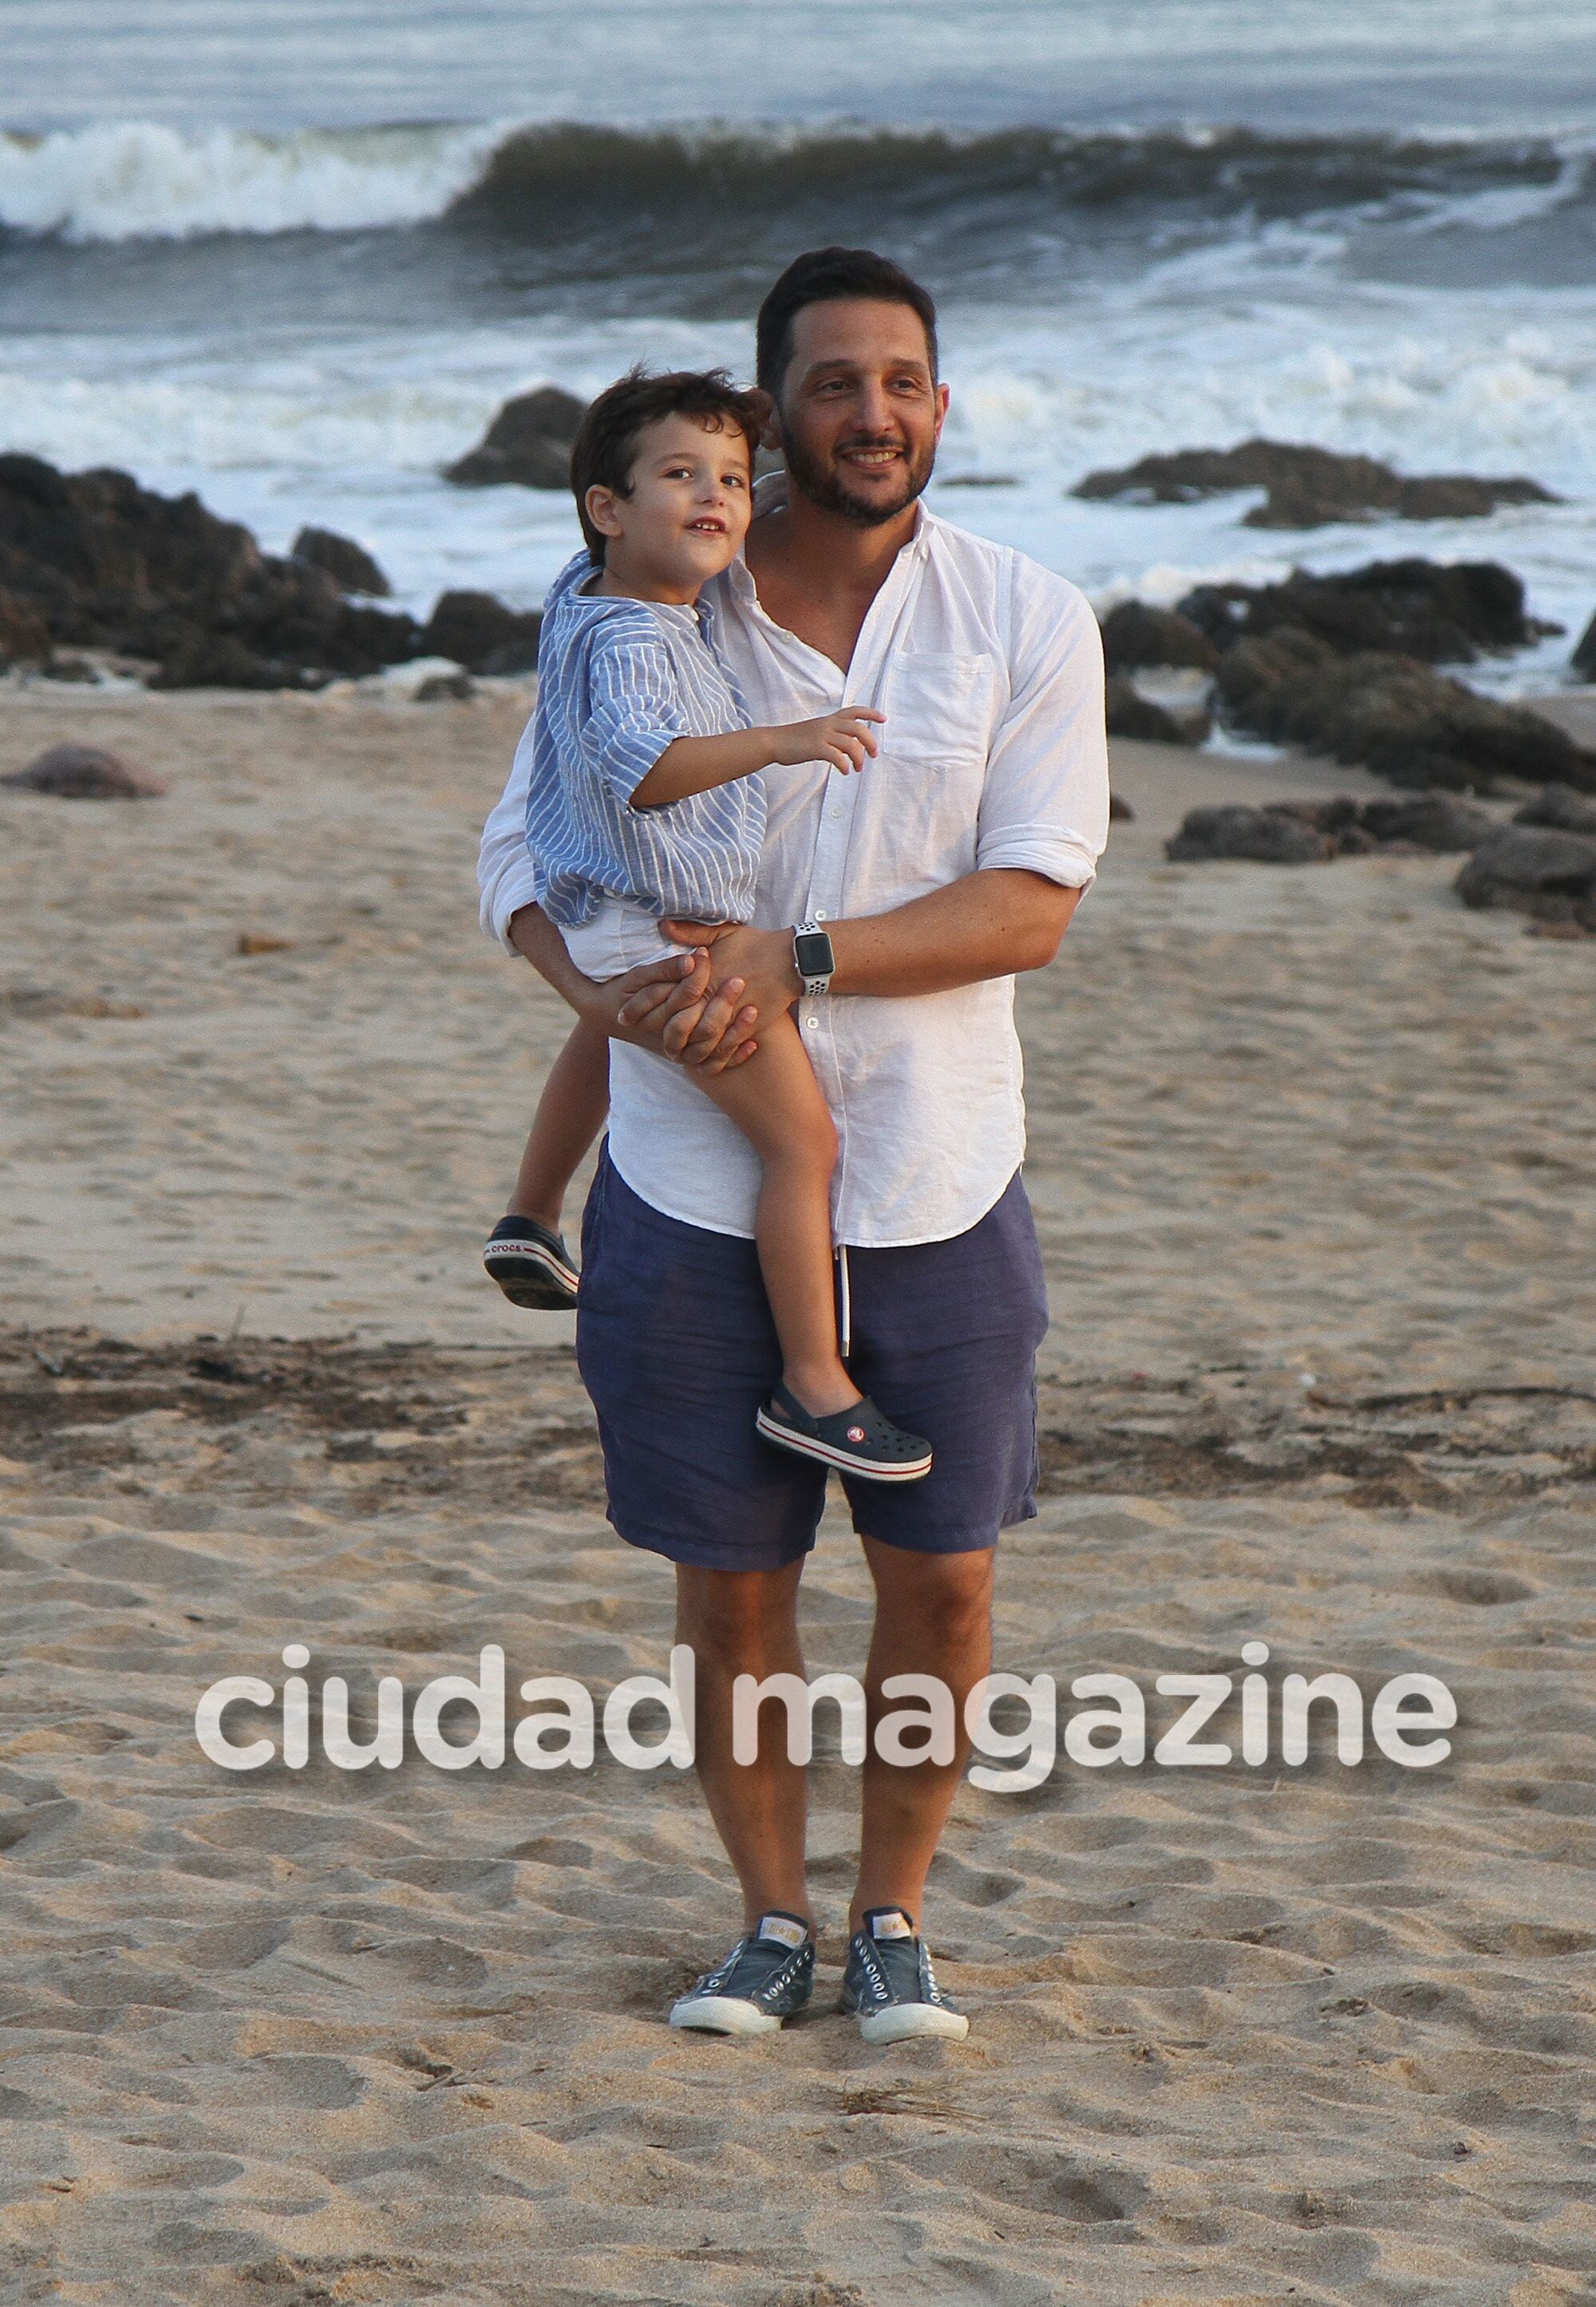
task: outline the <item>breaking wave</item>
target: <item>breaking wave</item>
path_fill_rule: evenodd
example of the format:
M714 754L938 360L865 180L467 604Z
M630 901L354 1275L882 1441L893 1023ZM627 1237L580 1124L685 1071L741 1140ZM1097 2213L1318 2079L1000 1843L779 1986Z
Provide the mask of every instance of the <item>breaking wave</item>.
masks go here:
M656 132L581 124L433 124L265 134L218 127L199 133L133 121L34 135L0 133L0 225L15 234L91 242L404 228L442 219L514 237L547 236L614 215L646 232L679 216L722 219L729 234L819 206L845 214L855 206L904 227L957 211L987 227L1023 232L1132 210L1198 220L1283 219L1373 211L1426 228L1440 221L1488 231L1596 199L1589 149L1545 139L1281 135L1239 128L1082 133L1032 126L982 134L848 126Z

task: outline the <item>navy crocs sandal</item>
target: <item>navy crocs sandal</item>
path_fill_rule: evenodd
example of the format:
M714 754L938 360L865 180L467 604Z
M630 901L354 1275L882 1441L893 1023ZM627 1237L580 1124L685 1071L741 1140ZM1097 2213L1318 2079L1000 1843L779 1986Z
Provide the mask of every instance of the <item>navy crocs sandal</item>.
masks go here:
M768 1402L757 1412L756 1429L763 1438L779 1447L856 1477L880 1481L910 1481L922 1479L931 1470L932 1450L928 1442L895 1426L867 1396L844 1411L818 1418L809 1414L785 1386L777 1384Z
M508 1216L496 1226L482 1253L485 1270L511 1302L519 1308L547 1310L571 1310L577 1303L579 1274L562 1237L535 1221Z

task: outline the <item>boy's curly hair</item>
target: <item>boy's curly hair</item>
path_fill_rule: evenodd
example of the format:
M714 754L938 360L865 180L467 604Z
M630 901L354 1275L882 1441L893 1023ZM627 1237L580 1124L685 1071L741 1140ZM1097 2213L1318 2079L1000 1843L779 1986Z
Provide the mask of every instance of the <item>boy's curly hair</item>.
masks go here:
M594 564L604 565L606 539L591 523L586 506L587 492L595 485L605 486L622 498L629 496L639 435L645 427L672 415L682 415L701 421L707 430L736 429L745 437L751 462L759 443L760 422L751 396L734 388L727 371L674 372L652 375L637 366L597 396L587 411L571 450L570 478L584 536Z

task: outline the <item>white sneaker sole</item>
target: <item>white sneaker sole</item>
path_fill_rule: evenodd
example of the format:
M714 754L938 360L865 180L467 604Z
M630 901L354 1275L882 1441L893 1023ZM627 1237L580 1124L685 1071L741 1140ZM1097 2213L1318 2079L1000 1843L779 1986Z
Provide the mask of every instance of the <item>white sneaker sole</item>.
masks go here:
M577 1302L577 1282L553 1256L535 1244L492 1244L482 1253L485 1270L513 1304L542 1310L573 1309Z
M858 2014L859 2030L866 2042L875 2046L915 2038L963 2039L970 2028L967 2016L934 2004L916 2003L893 2006L880 2011Z
M707 1996L681 2001L671 2009L668 2024L674 2028L740 2036L759 2035L777 2030L783 2022L778 2017L762 2011L744 1998Z
M756 1428L762 1437L797 1454L802 1454L860 1479L891 1482L917 1480L930 1472L933 1461L930 1452L922 1458L890 1466L867 1464L819 1439L805 1437L781 1421L769 1418L762 1408L756 1413Z

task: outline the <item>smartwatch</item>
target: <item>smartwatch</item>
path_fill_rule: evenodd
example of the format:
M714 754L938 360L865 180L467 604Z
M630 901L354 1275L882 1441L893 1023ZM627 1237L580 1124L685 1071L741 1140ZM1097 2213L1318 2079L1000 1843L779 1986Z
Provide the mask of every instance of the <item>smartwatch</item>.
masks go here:
M794 930L793 948L794 966L802 982L802 993L806 997L828 994L836 964L831 939L828 931L817 922L805 922Z

